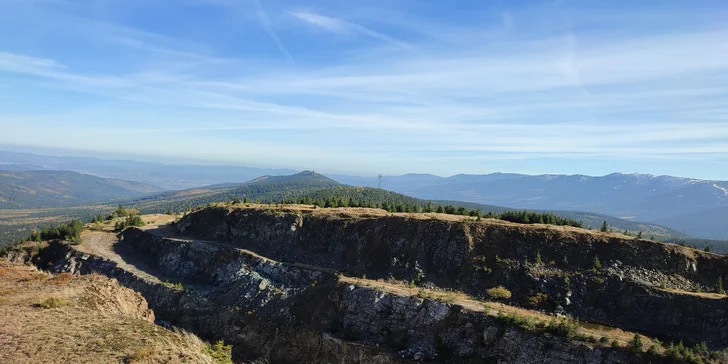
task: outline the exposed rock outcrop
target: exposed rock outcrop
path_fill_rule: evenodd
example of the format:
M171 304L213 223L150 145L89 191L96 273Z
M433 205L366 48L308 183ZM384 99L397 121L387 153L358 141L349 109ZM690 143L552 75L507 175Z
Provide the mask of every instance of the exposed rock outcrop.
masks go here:
M669 340L683 340L690 343L706 342L714 348L728 347L728 329L727 300L670 292L659 287L685 290L693 286L714 287L720 276L727 283L728 261L725 257L674 245L633 239L627 240L599 233L567 227L521 225L492 220L482 222L441 220L414 215L368 215L364 212L353 213L346 210L274 209L257 209L214 207L195 212L184 217L178 224L179 233L203 239L219 240L278 260L311 264L372 278L388 278L463 291L476 296L484 296L488 288L503 284L514 293L509 303L528 306L530 297L540 293L548 297L541 308L568 313L582 320L638 331ZM536 265L535 258L538 253L544 263ZM595 270L595 259L604 267Z
M135 250L152 261L168 276L190 287L184 288L144 279L120 268L113 261L79 252L71 246L56 241L32 258L35 263L55 272L100 273L117 279L120 283L141 293L160 319L190 330L209 339L222 339L234 345L234 352L239 359L267 359L274 363L364 363L457 362L464 363L489 362L526 363L638 363L643 359L623 349L600 348L578 341L572 342L551 334L526 332L519 328L506 326L497 318L459 306L412 296L402 296L344 282L334 274L278 263L225 245L160 238L139 230L130 229L125 232L121 248Z

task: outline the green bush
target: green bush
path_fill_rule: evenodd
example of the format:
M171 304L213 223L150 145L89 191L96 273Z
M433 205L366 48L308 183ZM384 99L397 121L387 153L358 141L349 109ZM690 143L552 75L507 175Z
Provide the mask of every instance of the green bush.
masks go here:
M223 340L219 340L214 346L210 346L206 349L206 353L212 357L217 363L222 364L232 364L232 345L225 345Z
M133 226L135 227L142 226L145 224L143 220L140 215L135 214L128 217L122 220L118 221L115 225L115 230L120 231Z
M595 256L593 263L592 271L596 273L597 272L601 271L601 270L603 267L598 257L599 256Z
M658 353L657 349L655 345L651 345L647 351L648 354L652 356L657 356L658 354Z
M558 335L562 336L571 341L579 336L579 324L577 320L571 318L567 318L559 321L554 318L553 317L547 328L548 331Z
M184 286L179 282L174 283L167 281L162 282L162 284L166 287L181 291L184 290Z
M548 295L540 292L532 296L527 299L529 305L530 305L534 307L540 307L544 305L547 301L548 299Z
M47 299L38 304L37 303L37 307L48 309L52 308L56 308L66 306L70 304L70 302L64 299L55 297L51 297Z
M476 270L481 272L486 275L488 275L492 273L492 269L487 266L487 258L484 256L478 256L473 259L474 261L475 268Z
M502 312L499 312L497 318L504 324L508 326L513 326L518 327L527 331L534 331L540 324L533 318L522 316L515 312L510 315L507 315Z
M643 344L641 336L639 334L635 334L632 340L630 341L629 346L630 350L634 352L639 353L643 351Z
M47 226L40 230L36 230L31 233L30 240L34 241L51 240L57 239L70 241L77 243L81 241L80 235L83 230L84 226L81 220L74 219L68 224L63 223L57 226L55 225Z
M497 286L499 287L494 287L487 290L487 292L488 296L494 299L510 299L512 295L512 294L509 290L502 286Z

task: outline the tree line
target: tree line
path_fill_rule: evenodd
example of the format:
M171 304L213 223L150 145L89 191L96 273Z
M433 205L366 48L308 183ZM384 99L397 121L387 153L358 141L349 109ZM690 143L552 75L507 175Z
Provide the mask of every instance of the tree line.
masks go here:
M81 240L80 235L84 227L83 221L75 219L68 223L62 223L58 225L52 225L44 227L39 230L32 230L29 240L34 241L52 240L56 239L65 240L73 242L80 242Z
M305 197L284 199L279 203L288 204L299 204L312 205L324 208L351 207L381 208L389 212L424 213L440 213L481 218L490 218L525 224L544 224L584 228L581 221L560 217L551 213L542 213L527 211L506 211L502 213L497 213L490 211L484 213L481 209L469 209L463 206L456 206L451 204L443 205L431 201L423 202L414 198L415 203L410 203L390 201L379 201L371 199L358 199L353 196L338 196L326 199L320 197L314 198L305 195Z

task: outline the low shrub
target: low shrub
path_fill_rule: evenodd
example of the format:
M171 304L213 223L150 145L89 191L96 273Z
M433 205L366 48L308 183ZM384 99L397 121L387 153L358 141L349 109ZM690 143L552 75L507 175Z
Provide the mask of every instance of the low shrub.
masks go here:
M512 295L512 294L509 290L502 286L497 286L499 287L494 287L487 290L487 292L488 296L494 299L510 299Z
M217 363L222 364L232 364L232 345L225 345L224 341L220 340L214 345L209 346L206 350L206 353L212 357Z
M562 320L557 320L553 317L547 328L548 331L553 333L564 337L570 341L578 337L579 335L579 325L577 320L570 318L566 318Z
M641 353L643 350L643 344L641 336L639 334L635 334L633 338L629 343L629 346L628 344L630 350L637 353Z
M547 301L548 299L548 295L540 292L532 296L527 299L529 305L530 305L534 307L540 307L544 305Z
M140 215L135 214L128 217L122 220L118 221L115 225L115 230L120 231L121 231L129 227L135 227L142 226L145 224L143 220Z
M37 304L36 306L44 309L57 308L69 305L71 303L70 302L64 299L55 297L51 297Z
M539 326L539 322L536 319L525 316L522 316L516 312L512 313L511 315L507 315L502 312L499 312L497 318L498 316L499 321L505 325L518 327L527 331L533 331Z
M167 281L166 281L162 283L166 287L181 291L184 290L184 286L179 282L174 283Z

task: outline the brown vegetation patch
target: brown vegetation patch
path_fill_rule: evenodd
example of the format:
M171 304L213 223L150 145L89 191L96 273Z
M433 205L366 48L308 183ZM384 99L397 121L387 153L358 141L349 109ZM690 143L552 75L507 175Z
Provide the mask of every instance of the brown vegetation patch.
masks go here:
M62 275L46 279L34 279L41 275L48 277L31 267L12 264L0 258L0 316L0 363L108 363L115 362L160 363L216 363L208 353L210 346L191 334L171 331L153 324L151 314L144 299L136 293L119 285L116 281L97 275L74 277Z
M74 278L74 275L70 273L65 272L57 275L53 277L49 280L49 283L55 284L59 285L66 284L72 279Z

